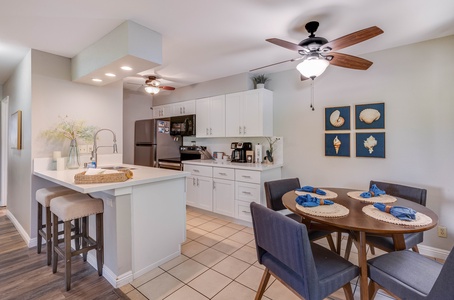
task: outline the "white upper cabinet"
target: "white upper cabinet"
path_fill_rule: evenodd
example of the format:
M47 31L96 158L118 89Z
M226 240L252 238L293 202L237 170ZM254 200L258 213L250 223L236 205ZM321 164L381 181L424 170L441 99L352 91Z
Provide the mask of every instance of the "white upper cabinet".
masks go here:
M225 95L221 95L220 96L210 97L196 100L196 137L225 137Z
M248 137L269 136L273 136L273 94L271 91L264 89L255 89L226 95L225 109L226 119L226 137L237 137L244 136Z
M187 101L180 102L173 104L173 116L187 115L191 115L196 113L195 104L195 100L191 100Z
M172 116L173 112L173 108L171 104L167 104L165 105L153 106L153 118L155 119L162 118L166 118Z

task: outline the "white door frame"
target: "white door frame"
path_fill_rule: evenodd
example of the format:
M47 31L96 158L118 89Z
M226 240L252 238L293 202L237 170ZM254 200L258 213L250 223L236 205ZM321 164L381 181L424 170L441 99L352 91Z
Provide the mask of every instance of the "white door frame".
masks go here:
M1 175L0 198L0 206L7 206L7 193L8 171L8 154L9 150L8 143L8 137L9 115L8 111L9 105L9 96L7 96L1 100L1 161Z

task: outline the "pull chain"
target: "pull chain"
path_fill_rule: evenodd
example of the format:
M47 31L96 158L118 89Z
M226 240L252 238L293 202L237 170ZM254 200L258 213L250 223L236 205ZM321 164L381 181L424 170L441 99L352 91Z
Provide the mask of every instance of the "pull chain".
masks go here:
M316 77L311 77L311 102L310 107L312 110L313 111L315 110L314 103L314 78Z

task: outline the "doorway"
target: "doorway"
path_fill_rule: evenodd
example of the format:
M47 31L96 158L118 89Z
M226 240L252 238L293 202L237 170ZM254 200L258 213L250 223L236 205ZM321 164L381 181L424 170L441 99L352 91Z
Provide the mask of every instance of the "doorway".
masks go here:
M8 111L9 105L9 96L7 96L1 100L1 121L0 126L1 124L1 155L0 162L1 160L0 167L1 176L0 185L0 206L7 206L7 190L8 168L8 135L9 115Z

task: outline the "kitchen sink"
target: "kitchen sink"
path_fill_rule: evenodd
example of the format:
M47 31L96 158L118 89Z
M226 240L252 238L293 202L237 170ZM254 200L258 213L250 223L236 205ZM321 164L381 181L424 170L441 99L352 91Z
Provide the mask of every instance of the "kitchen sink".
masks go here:
M132 168L124 166L109 166L105 167L100 167L100 168L108 170L133 170L136 168Z

